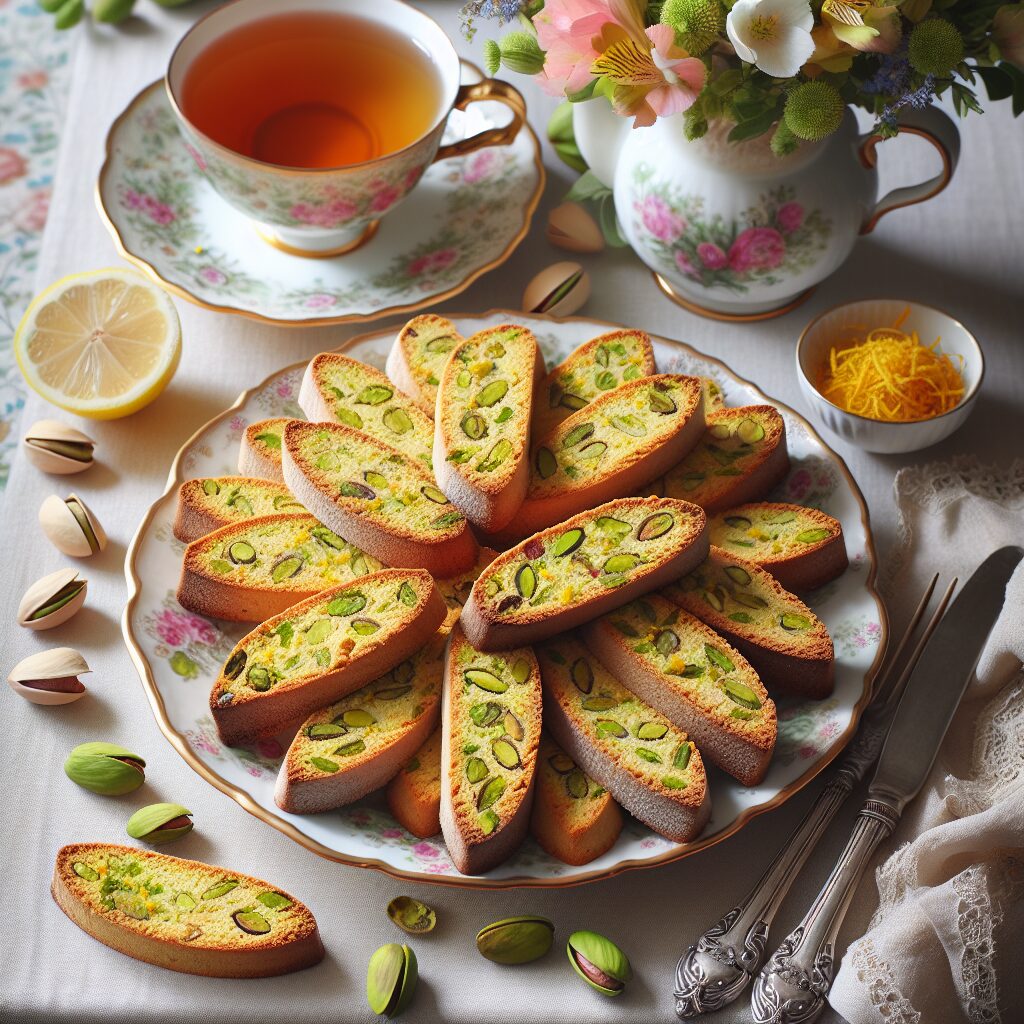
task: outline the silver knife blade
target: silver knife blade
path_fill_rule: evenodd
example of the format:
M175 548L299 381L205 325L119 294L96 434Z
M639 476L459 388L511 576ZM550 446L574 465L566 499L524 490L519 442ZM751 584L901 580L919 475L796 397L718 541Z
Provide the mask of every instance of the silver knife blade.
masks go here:
M917 794L926 780L951 720L979 661L983 648L1003 606L1006 584L1024 555L1024 549L1008 545L991 554L972 575L936 629L909 679L885 741L868 795L892 805L900 812Z

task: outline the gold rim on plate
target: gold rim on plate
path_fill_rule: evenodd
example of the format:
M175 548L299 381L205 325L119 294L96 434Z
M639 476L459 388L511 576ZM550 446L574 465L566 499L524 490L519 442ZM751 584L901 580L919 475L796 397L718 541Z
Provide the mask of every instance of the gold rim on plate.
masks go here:
M860 508L868 562L865 587L877 606L881 635L875 658L865 673L862 694L854 705L849 726L807 770L767 801L744 810L729 825L711 836L676 846L662 855L648 859L623 861L612 868L547 879L519 876L491 879L472 876L443 876L403 870L373 858L363 859L344 855L311 838L289 821L258 804L248 792L226 781L197 756L186 739L169 721L166 709L148 662L134 636L130 619L140 596L141 580L135 569L136 553L158 507L183 481L180 471L183 455L202 434L229 418L255 393L265 388L273 377L305 367L307 359L276 370L257 385L243 391L232 405L205 423L185 441L172 462L166 488L149 509L132 538L126 553L125 572L129 593L121 621L123 636L139 674L161 731L187 764L212 786L231 797L248 812L323 858L351 866L376 869L398 880L477 889L566 888L619 875L625 871L656 867L683 859L729 838L755 817L777 807L806 786L836 758L853 735L871 696L872 684L885 653L889 636L888 615L875 586L878 561L870 526L868 509L860 490L842 457L827 445L808 420L783 403L771 398L752 382L736 374L725 362L696 350L689 344L655 335L661 341L714 365L739 384L749 388L764 402L771 404L797 421L833 458ZM587 317L558 317L542 314L529 316L555 324L583 322L620 330L622 325ZM522 314L494 308L481 313L446 313L449 320L476 319L509 314L514 318ZM385 331L377 330L351 338L335 350L341 353Z
M533 191L523 208L523 221L520 228L495 259L473 270L458 284L447 290L408 304L391 306L368 313L328 316L296 320L270 317L258 312L208 302L191 293L183 286L168 280L143 256L130 250L124 241L114 220L104 204L103 192L111 167L113 152L113 138L123 124L152 91L162 89L164 82L162 78L141 89L112 123L105 140L103 161L94 190L95 202L102 221L111 235L118 253L159 285L175 295L205 309L279 326L313 327L351 323L366 323L389 316L411 313L442 303L462 292L482 276L506 262L528 232L546 184L546 172L543 165L541 145L529 122L525 120L520 131L527 134L532 142L537 181ZM483 77L482 70L470 61L461 58L461 63Z

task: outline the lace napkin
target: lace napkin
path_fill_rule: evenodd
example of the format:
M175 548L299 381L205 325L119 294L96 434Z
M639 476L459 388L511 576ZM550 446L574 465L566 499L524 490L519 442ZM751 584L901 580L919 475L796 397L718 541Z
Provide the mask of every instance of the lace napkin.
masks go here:
M878 901L865 934L850 945L830 995L832 1006L852 1024L940 1024L1024 1021L1024 973L1019 962L1024 923L1024 569L1020 567L1008 586L1003 611L922 793L909 807L892 840L882 848L873 886L865 880L858 899ZM1024 460L1007 468L982 465L972 458L957 458L953 462L903 469L893 485L900 518L896 549L884 573L882 587L893 616L892 635L898 638L911 613L913 601L936 570L943 573L942 587L955 573L963 582L988 553L1006 544L1024 544Z

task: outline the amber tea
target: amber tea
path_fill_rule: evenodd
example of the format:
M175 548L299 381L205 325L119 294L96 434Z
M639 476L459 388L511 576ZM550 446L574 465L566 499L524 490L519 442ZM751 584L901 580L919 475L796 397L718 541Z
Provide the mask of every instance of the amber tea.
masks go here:
M193 61L180 88L182 112L207 137L238 153L268 163L302 169L350 166L401 150L427 133L441 116L442 88L440 75L427 54L408 38L363 18L327 12L303 11L261 18L234 29L210 43Z

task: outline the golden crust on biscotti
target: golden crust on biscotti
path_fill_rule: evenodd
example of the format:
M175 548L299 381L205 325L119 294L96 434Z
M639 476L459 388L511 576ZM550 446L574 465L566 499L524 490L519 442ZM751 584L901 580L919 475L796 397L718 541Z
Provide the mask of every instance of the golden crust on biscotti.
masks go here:
M172 532L177 539L187 544L226 525L255 517L283 513L300 513L306 511L283 484L273 480L234 476L192 478L183 482L178 490L178 501Z
M753 667L722 636L660 595L652 593L588 625L581 632L588 647L622 684L691 735L705 756L746 785L754 785L764 777L773 752L777 734L777 710Z
M676 842L686 842L698 835L711 813L706 774L700 752L687 731L637 697L600 663L576 634L565 634L538 647L543 681L545 725L559 743L581 768L608 789L621 805L654 830Z
M440 833L441 763L442 730L439 726L394 777L388 787L386 795L390 811L402 827L418 838L429 838Z
M662 592L666 597L699 618L728 639L752 663L765 684L780 692L819 699L829 695L834 685L834 647L826 626L799 598L785 590L773 576L760 566L712 546L707 561Z
M606 852L615 844L623 824L621 811L609 792L588 776L575 762L546 732L542 732L530 826L531 833L544 850L563 862L577 866L589 863Z
M464 874L480 874L498 865L514 852L528 831L541 722L541 680L533 650L527 647L487 654L474 650L457 623L450 634L446 654L442 717L441 792L440 822L448 850L456 867Z
M310 422L336 422L365 432L385 442L430 469L433 440L433 421L383 373L369 365L339 353L319 353L306 366L297 401Z
M705 432L693 449L664 476L663 494L696 502L710 514L733 505L761 499L786 476L790 467L783 418L773 406L767 405L722 408L707 415Z
M840 521L819 510L788 503L754 502L726 509L709 519L710 540L715 546L762 566L787 590L797 592L815 589L840 576L849 564Z
M283 483L282 466L282 439L285 426L291 420L285 416L261 420L249 425L243 433L240 445L238 464L238 470L241 475L249 477L267 479Z
M515 516L525 496L529 477L530 422L538 367L544 364L532 332L518 324L503 324L476 333L453 350L441 376L434 419L433 455L435 476L442 491L481 529L490 533L501 529Z
M389 351L385 368L387 375L400 389L413 398L426 414L433 417L435 409L437 390L444 367L451 352L463 339L449 319L433 314L422 314L412 319L401 329Z
M57 853L51 889L55 902L72 921L97 940L126 955L166 969L210 977L249 978L279 975L309 967L323 960L324 952L314 917L307 907L294 897L257 878L202 863L120 845L77 842L63 847ZM217 896L218 886L226 890Z
M464 515L442 493L425 467L392 447L360 431L339 424L290 422L284 433L284 470L287 484L299 500L326 525L390 566L421 567L440 577L456 575L474 566L479 548Z
M182 607L200 614L232 621L260 621L277 614L292 605L323 590L384 567L379 561L352 545L307 513L280 513L227 525L189 544L185 551L177 596Z
M380 676L427 644L446 618L447 607L431 576L424 570L391 570L369 574L350 584L329 589L260 624L236 644L211 688L209 707L222 741L231 746L251 742L273 735Z
M500 649L538 641L588 621L645 592L667 584L704 560L707 551L706 518L697 506L674 499L622 498L606 503L537 534L495 558L478 578L461 616L468 639L483 650Z

